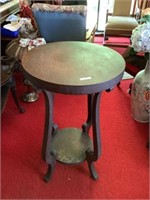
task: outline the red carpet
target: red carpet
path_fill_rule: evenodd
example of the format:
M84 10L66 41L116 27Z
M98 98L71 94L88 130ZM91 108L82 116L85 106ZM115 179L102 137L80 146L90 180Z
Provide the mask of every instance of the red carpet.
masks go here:
M129 46L130 42L130 38L126 37L112 37L110 36L107 41L106 39L105 42L107 44L128 44ZM103 36L96 36L94 41L97 43L103 43Z
M110 45L112 44L121 45L125 44L129 45L130 43L130 42L129 38L125 37L118 37L120 38L116 37L118 38L114 37L109 37L109 40L105 40L107 41L105 43L109 45L110 43ZM111 46L111 48L117 51L121 54L123 54L125 52L126 48L117 46ZM95 36L94 42L101 45L103 44L103 36Z
M11 93L6 106L1 118L1 148L2 152L1 159L1 199L149 199L149 151L145 146L148 141L148 133L149 129L148 124L138 123L131 118L130 109L130 96L127 92L129 85L133 79L121 81L120 89L117 87L109 93L104 92L101 101L101 121L102 143L102 154L100 158L95 164L96 169L100 178L96 181L90 178L86 161L78 165L65 165L57 163L52 179L49 183L45 183L42 179L46 171L47 167L45 163L41 158L41 149L43 133L44 117L44 100L42 92L38 101L33 103L21 103L26 110L25 114L20 114L13 101ZM61 127L71 126L80 127L86 119L86 96L69 96L58 94L55 97L55 105L54 114L55 122ZM19 97L24 93L25 89L19 76L17 80L17 88Z

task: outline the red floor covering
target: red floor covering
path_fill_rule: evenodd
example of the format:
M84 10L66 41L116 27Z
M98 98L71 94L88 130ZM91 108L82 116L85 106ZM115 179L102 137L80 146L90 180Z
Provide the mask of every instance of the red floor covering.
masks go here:
M21 103L26 110L24 114L20 114L17 109L10 94L4 111L1 118L1 199L149 199L149 151L145 146L148 141L148 135L149 129L148 124L144 124L134 121L131 116L130 107L130 96L127 92L129 85L132 81L132 79L128 80L123 80L119 88L117 87L109 93L104 92L102 96L100 110L100 115L102 146L102 153L100 159L94 164L99 175L99 179L96 181L90 178L87 163L84 162L79 165L64 165L57 162L52 179L48 184L43 181L43 176L46 172L47 166L41 157L41 150L43 133L44 117L44 98L42 92L37 102L31 103ZM54 119L60 128L70 126L81 127L82 123L86 121L86 96L73 96L57 94L55 97L54 112ZM20 98L25 90L21 78L17 78L17 93Z

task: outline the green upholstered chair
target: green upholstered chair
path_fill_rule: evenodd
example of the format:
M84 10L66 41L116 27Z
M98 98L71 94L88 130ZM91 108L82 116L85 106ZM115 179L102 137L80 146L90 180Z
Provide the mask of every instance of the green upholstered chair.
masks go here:
M106 45L105 41L109 39L109 36L116 36L114 37L121 36L125 36L130 37L132 33L132 31L138 24L138 22L135 15L137 6L136 4L137 2L138 1L134 0L134 4L133 6L132 4L132 0L114 0L114 2L113 11L111 17L107 10L106 23L104 33L104 45ZM117 46L114 44L109 44L109 45L113 46ZM132 7L130 6L132 5Z

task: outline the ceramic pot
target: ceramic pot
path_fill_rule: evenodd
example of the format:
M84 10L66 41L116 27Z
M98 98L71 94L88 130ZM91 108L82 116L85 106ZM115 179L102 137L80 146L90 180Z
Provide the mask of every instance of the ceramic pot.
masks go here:
M150 101L150 64L150 60L147 60L147 62L144 70L141 70L135 77L133 81L132 87L131 90L131 114L133 118L137 121L142 123L146 123L149 122Z

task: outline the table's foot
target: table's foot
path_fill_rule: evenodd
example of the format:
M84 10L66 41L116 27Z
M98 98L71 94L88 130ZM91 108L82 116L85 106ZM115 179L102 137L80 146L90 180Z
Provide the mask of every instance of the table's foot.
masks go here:
M95 169L94 162L88 162L88 165L91 176L94 180L97 180L99 177Z
M44 180L45 182L49 182L49 181L51 178L55 167L56 159L56 153L57 152L53 151L49 154L51 154L50 157L49 164L48 165L48 169L46 175L44 176Z
M89 149L86 151L86 157L89 169L91 176L94 180L97 180L99 177L95 169L94 162L92 158L94 157L94 152Z
M48 183L52 176L52 174L54 170L54 165L49 164L48 167L48 169L46 175L44 177L44 181Z

